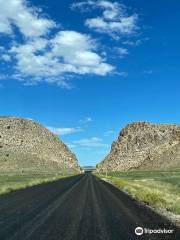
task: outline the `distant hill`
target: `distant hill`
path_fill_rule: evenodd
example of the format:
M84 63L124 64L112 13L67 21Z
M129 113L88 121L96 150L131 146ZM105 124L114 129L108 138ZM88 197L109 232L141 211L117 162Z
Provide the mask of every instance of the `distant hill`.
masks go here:
M47 129L38 123L28 119L17 118L13 117L0 117L0 173L7 172L34 172L38 173L43 172L51 173L52 172L58 172L62 170L71 171L81 171L77 161L76 157L61 140Z
M134 169L166 169L171 168L180 167L180 125L172 124L154 124L146 122L136 122L127 125L120 133L117 141L113 142L109 155L101 162L97 166L97 171L104 171L108 170L115 171L126 171Z

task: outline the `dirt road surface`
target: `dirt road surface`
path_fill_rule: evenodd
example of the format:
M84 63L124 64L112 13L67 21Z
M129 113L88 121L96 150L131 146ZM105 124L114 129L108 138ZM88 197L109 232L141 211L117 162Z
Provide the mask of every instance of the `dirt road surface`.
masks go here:
M84 174L52 182L13 192L0 196L0 240L134 240L138 239L153 240L180 240L180 230L163 218L148 208L139 203L112 185L99 179L91 174ZM162 234L148 234L144 232L142 235L135 235L135 227L139 227L153 230L160 229L173 230L173 233Z

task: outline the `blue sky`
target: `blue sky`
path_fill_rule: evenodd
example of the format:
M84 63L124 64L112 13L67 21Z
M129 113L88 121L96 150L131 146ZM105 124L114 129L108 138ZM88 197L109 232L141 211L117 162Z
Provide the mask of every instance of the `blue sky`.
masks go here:
M180 4L179 0L153 1L136 0L110 1L100 0L96 1L44 0L33 0L29 1L17 0L0 1L0 115L7 116L16 116L34 119L55 132L76 154L81 165L94 165L104 158L109 151L111 143L118 137L120 129L128 123L135 121L145 121L167 123L180 123L180 33L179 29L180 17Z

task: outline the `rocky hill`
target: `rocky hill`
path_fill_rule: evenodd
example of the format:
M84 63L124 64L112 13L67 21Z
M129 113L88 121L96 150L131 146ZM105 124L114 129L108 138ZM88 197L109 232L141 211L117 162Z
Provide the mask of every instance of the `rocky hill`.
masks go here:
M126 171L134 169L165 169L177 167L180 167L180 125L170 124L154 124L146 122L136 122L127 125L120 133L117 141L113 142L110 153L102 162L97 165L97 171L104 171L108 170L115 171Z
M36 173L44 172L58 172L65 169L72 171L81 171L75 156L61 140L55 135L45 128L39 124L31 120L18 118L8 117L0 117L0 173L9 172L38 172Z

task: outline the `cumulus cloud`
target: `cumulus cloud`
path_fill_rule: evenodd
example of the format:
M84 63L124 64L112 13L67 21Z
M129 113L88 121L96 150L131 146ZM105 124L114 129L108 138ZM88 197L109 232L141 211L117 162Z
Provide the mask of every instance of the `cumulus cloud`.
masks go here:
M66 135L75 133L80 132L83 130L80 128L59 128L51 127L47 127L47 129L48 129L52 132L57 135Z
M55 22L47 18L41 16L41 9L38 9L31 6L24 0L0 0L0 33L13 34L13 26L14 24L25 37L36 37L41 36L47 33L51 28L55 27Z
M82 139L74 141L73 140L73 144L78 145L76 146L89 147L108 147L108 144L103 143L103 140L101 138L95 137L91 137L93 138Z
M105 63L103 58L95 52L93 41L88 35L83 34L73 31L59 31L55 37L49 40L42 38L37 38L24 44L14 45L9 52L14 55L17 62L16 67L17 74L17 78L24 78L31 77L31 81L34 83L45 81L50 82L50 81L58 83L62 85L66 74L77 74L81 75L90 74L94 74L104 76L110 72L113 71L114 67L107 63Z
M57 30L57 24L52 20L46 17L42 16L42 9L35 8L29 4L24 0L10 0L4 1L0 0L0 33L9 35L11 40L11 35L14 34L14 25L18 28L20 33L24 38L23 42L19 43L18 40L11 42L11 48L5 49L2 45L0 48L0 52L5 51L5 54L1 54L1 59L6 62L11 62L14 70L13 78L23 81L28 85L34 85L43 82L54 83L68 88L68 82L69 76L72 76L90 74L104 76L113 71L114 67L110 64L106 63L106 61L100 53L96 42L89 35L80 33L79 32L66 30L62 31Z
M101 56L94 52L96 48L93 40L90 36L73 31L60 31L52 41L53 49L52 47L52 52L54 56L59 57L63 57L65 65L66 63L67 65L67 70L64 71L68 71L68 66L73 72L81 74L94 73L98 75L105 75L113 70L112 66L104 62L103 58Z
M101 15L94 18L92 18L86 19L85 24L90 28L98 32L109 34L111 36L116 39L118 39L122 36L126 36L135 33L138 28L138 15L135 13L130 15L126 6L117 2L112 2L104 0L98 0L96 1L84 1L76 3L75 2L72 6L73 9L79 9L83 11L84 11L84 9L88 10L93 9L99 9L103 12L102 13Z

